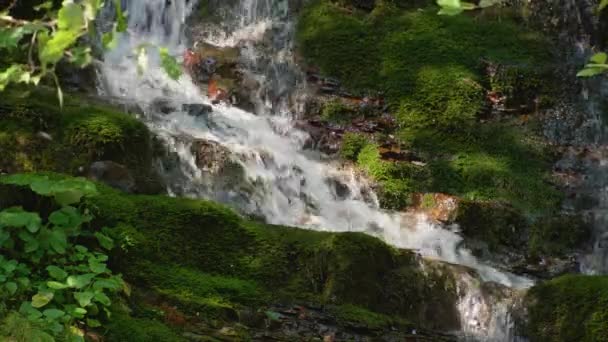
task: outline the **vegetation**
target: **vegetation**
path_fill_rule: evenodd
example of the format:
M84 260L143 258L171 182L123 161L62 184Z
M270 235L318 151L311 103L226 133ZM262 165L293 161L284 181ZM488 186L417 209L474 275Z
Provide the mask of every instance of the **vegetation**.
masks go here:
M59 3L55 1L35 1L27 3L29 8L25 9L26 17L14 16L21 14L14 9L19 1L12 1L0 8L0 52L10 58L0 63L0 92L12 83L20 83L38 85L42 79L49 78L54 82L60 104L63 104L63 94L55 68L63 62L83 68L91 64L94 58L93 46L90 42L97 39L97 29L93 23L105 2L97 0L88 0L80 1L66 0ZM119 0L112 0L116 15L116 20L111 31L103 33L101 40L105 48L110 49L115 47L121 34L127 31L127 19ZM181 68L165 48L158 48L162 67L172 79L177 79L181 74ZM152 45L144 44L137 49L138 61L146 61L144 56ZM82 39L88 35L92 40ZM142 63L139 68L145 68Z
M113 271L120 271L137 292L150 291L164 300L179 306L184 313L205 320L233 321L242 307L263 307L271 302L296 303L301 301L335 305L353 305L376 314L370 314L370 320L377 321L388 315L394 324L401 320L428 327L452 329L457 325L456 312L444 309L452 306L456 299L454 281L438 266L431 266L422 273L413 254L395 250L376 239L359 233L335 234L264 225L244 220L225 207L208 202L159 196L143 196L127 195L98 184L98 194L87 197L84 205L95 218L90 224L92 229L100 227L116 227L104 231L120 248L113 251L109 261ZM6 207L38 201L30 196L1 196L0 205ZM157 324L139 310L134 310L135 322ZM123 325L112 320L106 326L124 329ZM136 306L141 306L145 299L137 300L134 296ZM64 176L50 175L50 179L64 179ZM444 318L440 321L430 320L438 315ZM16 193L13 187L8 193ZM345 314L344 320L351 316Z
M154 152L151 136L145 125L134 118L112 108L105 106L91 104L82 98L73 97L67 98L61 110L54 102L54 95L49 91L42 88L36 90L17 88L4 91L0 111L0 151L0 171L10 173L48 170L73 174L86 174L90 165L96 161L110 160L125 166L132 172L137 191L147 193L159 192L159 180L151 165Z
M572 341L597 342L608 341L608 277L600 276L567 275L538 285L531 289L526 298L526 303L528 303L529 319L527 331L531 341Z
M27 175L4 176L0 181L5 184L27 186L36 194L53 198L55 203L50 212L41 208L38 212L25 210L20 207L11 207L0 211L0 294L3 299L0 314L3 338L19 341L52 341L57 338L73 341L84 341L84 330L99 327L102 320L110 317L111 296L125 287L120 276L113 275L107 266L108 252L113 248L113 240L101 232L88 231L82 227L93 219L88 212L77 207L82 197L94 195L96 190L93 184L79 179L52 180L45 176ZM98 244L88 243L89 247L80 244L95 238Z
M536 136L533 125L523 129L517 119L500 122L479 123L487 105L485 93L494 91L531 104L537 95L543 104L550 103L552 91L541 80L550 77L542 66L552 59L546 47L549 43L539 34L522 30L508 20L497 22L472 19L466 16L437 16L435 7L420 10L402 9L387 2L378 2L372 12L348 11L330 1L318 0L307 6L302 13L297 35L300 49L309 62L319 67L325 74L338 77L348 89L364 93L379 89L384 93L400 127L395 133L402 148L411 149L422 157L428 166L420 167L402 162L395 164L382 160L376 145L360 148L361 141L348 136L345 142L344 158L355 160L381 184L385 206L400 209L408 204L411 192L440 192L454 194L470 200L506 202L527 213L549 213L557 207L561 196L550 183L548 175L553 156ZM490 77L483 72L488 63L499 66L496 74Z

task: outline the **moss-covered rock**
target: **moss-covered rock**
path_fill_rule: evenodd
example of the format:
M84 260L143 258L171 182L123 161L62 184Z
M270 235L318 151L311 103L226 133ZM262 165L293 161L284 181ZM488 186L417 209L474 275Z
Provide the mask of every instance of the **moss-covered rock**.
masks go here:
M495 250L500 247L517 248L526 243L526 234L528 227L528 223L521 213L507 205L495 202L477 202L468 200L464 200L459 202L456 213L455 222L459 224L464 235L486 242L491 250Z
M537 285L530 290L526 299L528 309L529 321L527 325L527 334L532 342L561 342L570 341L597 342L608 341L608 277L602 276L594 276L571 275L562 277Z
M151 342L155 341L172 342L186 342L188 340L162 322L156 319L133 317L124 311L115 308L110 322L107 326L108 332L105 336L107 341L118 342Z
M421 267L418 259L412 252L394 249L377 239L361 233L330 233L261 224L243 219L226 207L206 201L157 196L129 195L99 184L100 194L87 199L86 204L96 218L91 224L95 227L115 227L109 231L119 247L110 260L113 270L121 272L138 293L152 292L154 296L132 297L135 304L148 301L155 296L177 307L192 319L210 321L238 321L243 308L262 308L273 303L309 303L334 306L351 305L361 309L347 311L343 320L354 315L360 321L361 312L373 312L371 326L387 323L408 322L416 326L447 331L458 327L458 316L455 310L456 292L452 274L442 265ZM3 186L0 195L9 197L0 201L1 206L23 205L30 210L44 204L24 189ZM134 313L137 325L156 324L139 318L151 318ZM165 328L152 329L162 334ZM126 326L118 322L117 330Z
M82 100L84 95L67 97L63 108L59 107L55 95L44 90L16 90L4 92L0 105L0 170L8 172L54 171L72 174L86 174L90 165L96 161L112 161L127 167L133 175L138 192L156 193L162 190L158 177L153 168L153 152L151 135L145 125L134 118L113 108Z
M148 289L191 313L199 312L202 317L218 319L233 319L238 308L245 306L257 306L273 302L310 302L320 304L353 304L367 310L405 320L422 326L437 325L447 329L453 328L457 321L456 313L445 308L454 307L455 297L453 279L439 268L421 269L417 258L411 252L396 250L377 239L360 233L325 233L293 228L265 225L245 220L226 207L205 201L157 196L129 195L99 184L100 194L89 199L87 205L97 218L92 224L96 227L114 227L113 236L120 248L111 260L112 267L138 288ZM14 196L19 193L13 189L5 193L9 198L0 202L4 206L24 204L28 207L37 206L40 202L29 196ZM437 322L430 320L438 311L452 318Z

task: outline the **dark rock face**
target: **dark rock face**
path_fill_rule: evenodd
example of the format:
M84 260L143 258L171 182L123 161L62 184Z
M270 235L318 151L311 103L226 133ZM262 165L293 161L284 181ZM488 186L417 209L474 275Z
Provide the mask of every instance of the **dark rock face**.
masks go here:
M97 161L90 165L87 176L91 179L98 181L125 192L132 193L135 189L135 181L129 170L123 165L110 161Z
M182 107L182 111L183 111L187 113L192 116L199 117L205 116L213 112L213 108L211 105L203 104L183 104Z
M216 142L205 140L195 140L192 145L191 150L195 157L197 166L202 170L216 174L220 171L229 159L231 154L230 150Z
M164 114L169 114L173 112L177 109L173 103L169 100L165 98L155 98L151 103L151 109L154 111Z

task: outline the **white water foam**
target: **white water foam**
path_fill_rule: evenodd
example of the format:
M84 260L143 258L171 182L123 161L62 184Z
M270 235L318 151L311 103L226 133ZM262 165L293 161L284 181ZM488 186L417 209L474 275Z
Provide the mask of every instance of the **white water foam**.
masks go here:
M533 285L532 280L497 269L479 260L462 245L463 240L454 227L445 227L431 222L422 214L389 212L380 209L374 194L364 194L370 190L352 171L340 169L326 160L319 153L303 150L308 134L293 127L293 120L283 105L280 115L272 115L268 112L254 114L226 105L215 106L213 112L208 117L193 117L180 110L182 104L200 104L210 102L186 74L176 81L169 79L159 66L158 56L151 52L149 67L139 76L134 51L142 42L152 42L168 47L173 54L180 56L185 48L183 34L184 22L195 1L177 0L128 1L129 31L122 38L117 48L107 54L101 71L106 94L136 102L145 110L143 119L156 134L163 139L168 148L179 156L179 174L166 174L170 193L188 196L209 198L225 202L247 212L260 214L270 223L303 227L318 230L365 232L378 237L396 247L417 250L422 256L469 267L477 271L482 281L495 282L509 287L524 289ZM250 183L255 185L255 190L238 206L230 195L217 196L205 173L198 168L190 148L192 140L202 139L219 143L241 158L234 158L243 168ZM224 46L233 46L262 39L266 31L274 25L270 1L263 2L244 0L240 6L244 15L232 33L209 39L214 43ZM475 295L471 292L462 292L460 308L465 331L485 304L482 300L474 303ZM167 99L176 110L169 114L160 114L151 103L158 98ZM255 71L261 79L281 78L280 68L270 65L274 70ZM348 190L345 195L337 196L329 179L338 179ZM474 335L489 335L491 328L474 329ZM276 55L289 56L289 43L285 43L284 50ZM285 7L278 6L280 16L285 17ZM255 64L256 53L248 62ZM286 27L293 28L293 23L289 22ZM280 81L269 84L288 84Z

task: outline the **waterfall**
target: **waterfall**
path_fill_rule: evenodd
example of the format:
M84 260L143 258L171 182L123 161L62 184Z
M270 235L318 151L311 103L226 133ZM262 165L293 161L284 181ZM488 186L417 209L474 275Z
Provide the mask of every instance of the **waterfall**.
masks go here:
M151 51L149 55L149 67L139 74L134 50L142 43L149 42L167 47L174 56L181 56L187 45L185 33L187 18L195 5L195 0L132 0L125 3L129 16L129 29L121 38L117 47L106 54L101 71L104 94L135 102L144 110L140 117L164 143L173 159L165 160L160 165L170 194L215 200L228 204L243 213L259 216L271 223L318 230L363 232L377 237L396 247L414 250L425 257L468 267L475 270L482 282L491 282L517 289L525 289L533 284L532 280L500 270L478 259L462 245L463 240L455 227L444 227L417 213L400 213L381 210L375 195L363 178L352 170L340 167L318 152L303 149L309 135L294 127L297 100L305 86L301 72L293 61L293 40L294 25L287 0L241 0L236 6L237 18L227 18L222 31L213 31L204 39L217 46L233 46L240 49L242 70L262 85L254 114L226 104L216 104L210 114L198 116L189 115L188 107L209 104L209 100L186 74L176 81L169 79L159 66L159 57ZM509 328L508 310L488 310L489 304L471 291L476 287L469 284L460 288L462 300L459 307L466 337L492 341L504 341L508 333L494 334ZM192 147L202 145L207 149L221 153L227 166L215 174L197 165L197 156ZM258 42L269 37L270 43L260 49ZM501 303L492 303L492 308L499 308ZM159 110L159 102L166 110Z

